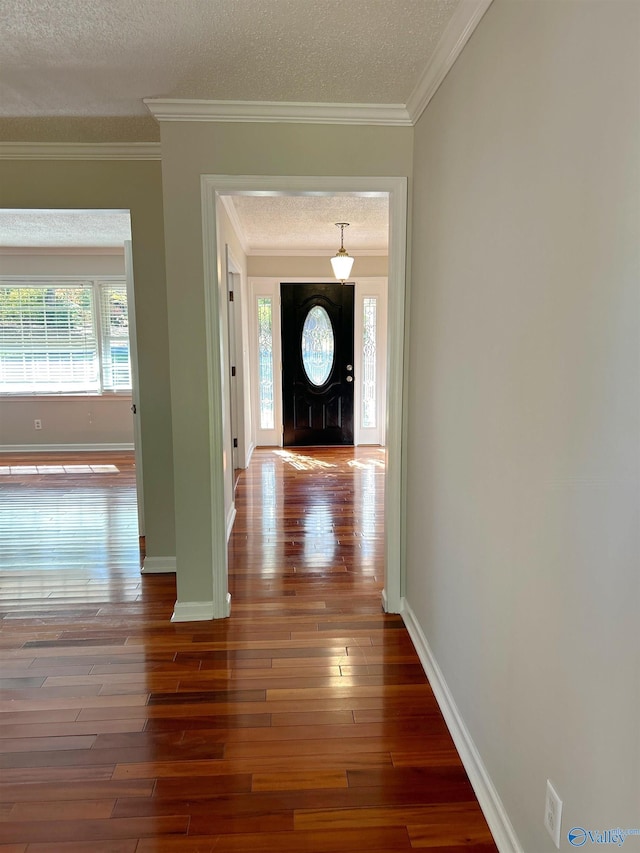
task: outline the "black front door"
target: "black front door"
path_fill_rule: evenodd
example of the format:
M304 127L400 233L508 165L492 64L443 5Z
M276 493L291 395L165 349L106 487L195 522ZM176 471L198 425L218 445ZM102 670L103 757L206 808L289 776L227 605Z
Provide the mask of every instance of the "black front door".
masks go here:
M323 445L353 445L353 423L354 285L330 284L281 284L282 360L284 439L284 446Z

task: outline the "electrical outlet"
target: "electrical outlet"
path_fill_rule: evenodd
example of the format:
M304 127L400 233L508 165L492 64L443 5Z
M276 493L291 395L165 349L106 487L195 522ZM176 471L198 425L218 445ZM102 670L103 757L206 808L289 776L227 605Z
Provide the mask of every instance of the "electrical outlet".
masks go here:
M562 811L562 802L550 781L547 781L545 805L544 824L554 842L556 847L560 848L561 817Z
M35 419L34 422L34 429L37 430L41 430L42 428L42 421L39 419Z

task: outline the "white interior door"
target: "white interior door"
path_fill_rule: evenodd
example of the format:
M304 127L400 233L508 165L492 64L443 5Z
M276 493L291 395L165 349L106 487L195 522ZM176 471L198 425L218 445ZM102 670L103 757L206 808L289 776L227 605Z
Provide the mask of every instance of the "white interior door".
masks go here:
M125 241L124 245L128 316L129 339L132 389L132 406L136 479L138 520L139 536L144 536L144 505L142 455L141 428L141 415L139 397L139 380L134 289L132 250L132 241Z

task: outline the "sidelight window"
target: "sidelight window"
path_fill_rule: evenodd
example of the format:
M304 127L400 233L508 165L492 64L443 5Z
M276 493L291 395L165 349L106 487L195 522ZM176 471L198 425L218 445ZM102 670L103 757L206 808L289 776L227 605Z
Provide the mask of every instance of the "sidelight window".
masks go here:
M261 429L274 429L274 382L273 359L273 330L272 297L258 297L257 301L258 319L258 361L259 417Z
M362 357L362 428L375 428L377 425L376 420L377 400L376 396L377 386L376 366L377 352L377 297L365 297L363 301L363 334Z

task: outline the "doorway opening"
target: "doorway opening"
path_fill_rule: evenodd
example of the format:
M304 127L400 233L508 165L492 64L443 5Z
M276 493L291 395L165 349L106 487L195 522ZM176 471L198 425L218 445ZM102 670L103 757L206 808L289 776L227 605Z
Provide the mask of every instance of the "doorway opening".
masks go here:
M107 464L104 453L135 454L136 498L139 537L144 537L144 509L140 447L135 316L130 214L129 210L0 209L0 252L3 272L0 276L0 451L7 457L19 454L25 462L30 454L47 454L61 464L38 466L54 477L108 474L91 469Z
M404 501L403 494L402 422L403 398L404 324L407 182L405 178L346 178L231 176L204 175L201 179L203 203L203 230L206 308L205 313L208 352L210 429L212 517L212 540L214 544L214 617L226 616L230 613L226 544L227 540L225 495L227 478L232 474L225 466L225 455L229 458L229 435L225 434L227 395L224 391L227 374L224 347L220 345L226 336L226 276L221 273L224 263L224 232L217 204L227 196L291 197L384 195L388 201L389 216L388 267L389 293L387 367L388 381L385 410L386 440L385 541L385 581L382 597L385 610L399 613L401 606L401 520Z

